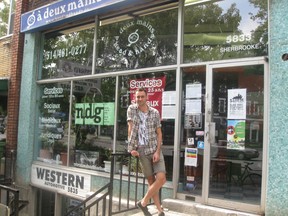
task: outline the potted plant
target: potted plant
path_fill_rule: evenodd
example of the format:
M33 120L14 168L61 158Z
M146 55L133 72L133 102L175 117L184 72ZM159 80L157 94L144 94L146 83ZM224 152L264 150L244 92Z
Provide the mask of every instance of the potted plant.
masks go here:
M132 175L136 175L137 171L138 173L138 175L143 176L142 166L139 160L137 165L137 159L139 158L135 157L131 157L130 164L130 171Z
M111 155L112 151L109 147L109 149L104 149L104 152L105 158L103 162L104 162L104 171L106 172L110 172L111 168Z
M122 172L124 175L128 175L129 173L129 168L130 170L130 174L135 176L138 171L138 175L142 176L143 174L142 167L140 161L138 161L138 167L137 164L137 157L130 156L126 156L126 157L122 159Z
M57 158L59 161L58 155L60 155L60 160L61 160L62 164L63 165L67 165L67 145L62 142L58 140L54 142L53 149L53 155L55 155L57 161Z
M122 174L127 175L129 174L129 158L131 157L130 155L128 156L122 157L121 159L122 167L122 171L121 169Z
M110 148L109 149L105 149L104 151L106 160L104 160L104 171L106 172L110 172L111 168L112 151ZM116 161L115 165L114 170L115 173L119 173L120 167L120 161Z

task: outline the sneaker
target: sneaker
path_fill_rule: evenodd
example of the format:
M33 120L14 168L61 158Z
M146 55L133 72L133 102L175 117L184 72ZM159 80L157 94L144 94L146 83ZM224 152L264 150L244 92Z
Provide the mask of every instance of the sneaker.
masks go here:
M152 215L148 210L147 206L143 207L145 206L142 206L141 201L139 201L138 200L137 205L141 210L144 214L146 216L152 216Z

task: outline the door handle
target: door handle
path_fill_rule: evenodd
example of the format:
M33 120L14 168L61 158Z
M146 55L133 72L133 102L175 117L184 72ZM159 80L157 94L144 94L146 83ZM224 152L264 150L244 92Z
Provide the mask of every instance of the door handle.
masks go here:
M215 143L215 122L208 122L205 129L205 133L206 139L208 143Z
M210 144L210 122L208 122L205 127L205 135L206 139Z

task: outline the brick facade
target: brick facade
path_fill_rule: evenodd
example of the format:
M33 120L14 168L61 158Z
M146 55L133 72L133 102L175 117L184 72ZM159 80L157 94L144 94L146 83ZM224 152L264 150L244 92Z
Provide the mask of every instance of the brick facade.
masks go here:
M39 7L46 5L53 2L57 1L58 0L29 0L28 12L29 11Z
M23 57L24 35L23 33L20 33L21 14L27 11L29 0L22 0L20 1L16 1L15 17L14 22L14 29L12 38L11 43L11 51L10 49L11 54L10 75L9 87L8 92L8 99L7 112L8 116L6 136L6 156L9 157L11 150L16 150L17 148L18 119L19 113L20 86L21 82L22 62Z

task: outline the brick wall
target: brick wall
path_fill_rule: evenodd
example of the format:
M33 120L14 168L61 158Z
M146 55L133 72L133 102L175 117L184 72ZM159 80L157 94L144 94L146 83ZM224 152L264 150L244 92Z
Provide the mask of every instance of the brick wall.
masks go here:
M6 136L6 156L9 157L11 150L16 150L17 148L18 121L19 117L19 107L20 95L21 79L24 41L24 34L20 32L21 18L21 14L22 14L28 11L50 3L56 0L19 0L14 2L16 2L14 22L14 28L12 37L9 37L10 42L11 41L9 49L9 55L10 56L5 56L6 50L5 45L2 45L2 39L0 45L0 64L4 64L6 68L0 71L2 77L2 73L9 73L10 80L9 81L8 97L7 112L8 116ZM2 61L2 54L4 59L7 57L7 61Z
M29 0L29 4L28 11L29 11L42 6L45 5L49 4L58 0Z
M10 75L11 57L11 42L12 38L11 36L9 37L5 37L0 39L0 77L9 77Z
M19 115L20 86L21 84L22 62L23 56L24 38L24 34L20 32L21 14L28 10L28 6L29 0L17 0L16 3L15 15L14 24L14 29L12 37L11 46L11 56L10 73L10 77L8 93L8 101L7 110L8 118L7 122L6 143L6 156L10 157L9 156L11 150L16 150L17 148L18 119Z

